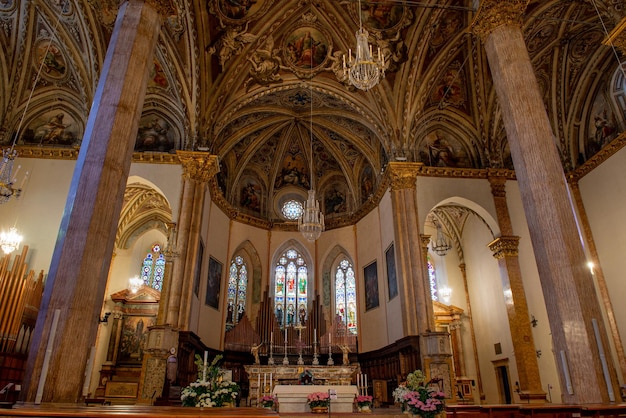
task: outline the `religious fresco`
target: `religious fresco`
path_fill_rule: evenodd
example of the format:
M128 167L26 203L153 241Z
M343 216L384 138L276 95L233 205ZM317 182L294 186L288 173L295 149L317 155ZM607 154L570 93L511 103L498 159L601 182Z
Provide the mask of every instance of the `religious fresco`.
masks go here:
M61 145L72 146L79 145L81 140L82 134L80 126L72 117L62 110L54 110L44 113L39 117L31 121L21 136L20 141L25 144L52 145Z
M311 27L300 27L291 32L285 39L283 49L285 56L285 62L299 69L313 69L321 65L326 58L329 45L328 39L322 32L315 28Z
M135 145L135 151L170 152L174 152L176 143L175 134L169 122L160 116L154 115L149 115L141 118L139 123L139 127Z
M263 0L218 0L218 9L227 18L236 20L245 18L255 13L263 3Z
M261 212L262 186L255 178L247 177L240 182L241 186L239 197L239 206L244 209L260 214Z
M461 107L466 102L465 81L465 77L462 71L460 63L456 62L446 69L441 75L437 81L430 95L430 104L439 106L446 105L451 105L457 107Z
M374 29L383 30L392 28L398 24L402 19L404 12L404 6L398 5L398 1L385 0L380 1L363 1L361 8L361 14L364 26Z
M463 146L460 141L445 134L439 130L428 135L420 145L419 150L419 161L428 166L440 167L470 168L472 166L468 156Z
M363 203L367 201L373 195L374 191L374 182L375 176L372 167L368 165L363 170L361 173L359 183L361 187L361 202Z
M119 348L118 362L128 364L128 363L141 365L143 357L143 352L147 339L149 327L155 325L155 317L151 316L127 316L124 318L121 338Z
M150 76L148 84L149 87L154 86L163 88L167 88L169 84L165 73L160 63L156 60L153 61L153 66L150 72Z
M323 213L328 217L334 214L340 214L348 211L347 198L348 194L346 184L336 183L324 191L323 200Z
M283 161L282 166L276 178L274 187L277 189L287 185L293 185L302 187L306 189L310 188L309 176L306 162L301 154L295 154L287 153Z
M51 79L57 80L63 78L66 74L67 65L66 60L58 45L54 42L48 40L39 43L36 48L35 53L35 63L37 68L41 68L41 76Z
M580 150L581 156L580 160L585 161L590 158L611 141L619 134L618 125L616 116L611 109L602 96L598 95L593 103L588 124L588 128L587 137L584 144L584 149Z

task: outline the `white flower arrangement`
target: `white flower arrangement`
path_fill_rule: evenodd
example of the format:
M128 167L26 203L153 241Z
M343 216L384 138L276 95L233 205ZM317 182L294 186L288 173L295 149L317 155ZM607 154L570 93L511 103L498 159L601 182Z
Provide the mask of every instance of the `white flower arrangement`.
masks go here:
M191 383L181 391L181 398L183 406L204 407L220 407L230 403L234 403L239 393L239 388L238 383L222 380L223 373L219 368L218 363L222 357L221 355L216 356L210 366L207 366L200 356L196 355L196 364L199 370L198 375L202 377Z

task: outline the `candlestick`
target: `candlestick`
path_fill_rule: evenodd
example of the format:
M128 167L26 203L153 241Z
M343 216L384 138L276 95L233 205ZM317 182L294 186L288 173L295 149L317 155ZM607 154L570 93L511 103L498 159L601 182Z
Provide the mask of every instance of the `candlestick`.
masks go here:
M270 372L270 376L269 380L270 386L270 392L272 391L273 385L273 374L274 373Z
M261 388L260 381L260 371L258 375L257 390L257 399L260 399Z
M265 372L264 374L263 385L263 392L265 395L266 391L266 387L267 383L266 380L267 376Z
M206 371L207 365L208 351L204 351L204 355L203 372L203 383L206 382Z
M273 330L270 335L270 344L274 343L273 342Z

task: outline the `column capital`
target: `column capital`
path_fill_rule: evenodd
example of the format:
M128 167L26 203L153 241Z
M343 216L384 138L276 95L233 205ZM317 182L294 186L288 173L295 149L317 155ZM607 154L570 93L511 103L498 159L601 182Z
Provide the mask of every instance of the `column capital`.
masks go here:
M424 234L420 234L422 249L425 249L424 254L427 254L427 250L428 246L430 243L431 236L429 235Z
M487 245L493 253L494 258L499 259L506 257L518 257L518 248L520 237L516 236L502 236L497 238Z
M203 152L183 151L175 151L183 168L183 177L187 179L198 181L202 183L207 183L213 176L219 172L219 163L217 155L211 155Z
M417 175L423 166L423 163L407 162L389 162L387 168L387 172L391 180L391 190L414 189L416 188L415 182L416 182Z
M488 175L488 180L491 186L491 192L494 197L506 197L506 183L507 179L505 177L497 176L492 176Z
M530 0L480 0L478 9L470 28L471 32L479 37L484 44L487 37L497 28L504 25L512 25L521 26L521 18Z

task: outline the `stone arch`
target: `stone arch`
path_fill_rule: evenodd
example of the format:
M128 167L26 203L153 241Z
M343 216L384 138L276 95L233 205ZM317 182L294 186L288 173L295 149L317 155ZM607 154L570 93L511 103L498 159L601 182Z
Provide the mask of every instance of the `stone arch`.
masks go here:
M246 240L239 245L232 254L228 262L228 269L232 261L238 255L243 257L245 261L249 263L248 293L247 298L247 316L253 324L258 314L258 308L261 302L262 286L262 266L260 257L254 245L248 240ZM227 290L228 282L227 278L224 288ZM227 298L226 290L225 293L225 298Z
M124 201L118 224L118 228L116 236L115 248L121 248L126 249L130 248L137 238L147 231L153 229L160 231L166 238L168 235L168 224L172 222L172 211L168 201L160 190L157 189L147 182L139 181L139 177L130 178L124 193Z

